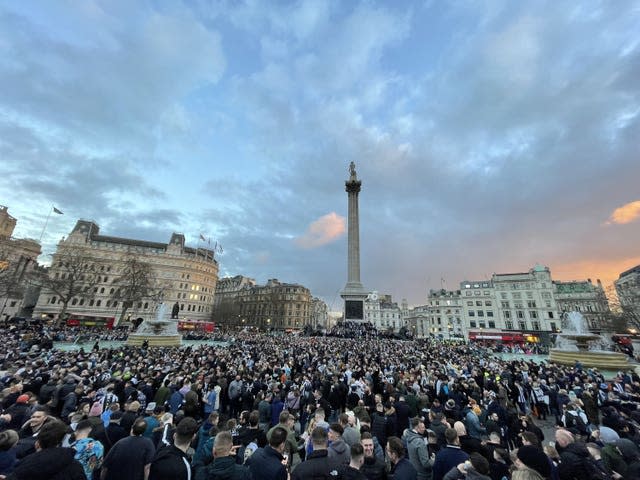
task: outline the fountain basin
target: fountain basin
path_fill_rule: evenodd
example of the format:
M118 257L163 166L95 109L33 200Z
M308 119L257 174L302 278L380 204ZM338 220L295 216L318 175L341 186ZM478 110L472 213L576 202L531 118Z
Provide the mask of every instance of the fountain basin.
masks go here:
M157 335L141 333L133 333L128 336L127 345L140 346L147 340L149 346L181 346L182 335Z
M600 369L619 370L625 370L630 368L627 355L617 352L612 352L600 350L576 350L574 351L554 348L549 351L549 360L555 363L573 366L577 360L585 367L595 367Z

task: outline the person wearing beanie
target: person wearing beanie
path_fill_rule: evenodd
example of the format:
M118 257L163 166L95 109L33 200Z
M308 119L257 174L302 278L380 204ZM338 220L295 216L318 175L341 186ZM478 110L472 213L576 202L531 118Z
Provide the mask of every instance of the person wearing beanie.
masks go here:
M532 445L524 445L517 450L517 459L516 464L518 468L525 467L535 471L543 478L549 478L551 471L551 467L549 461L549 459L542 449L539 448Z
M627 466L626 472L624 476L625 479L640 479L640 452L638 447L632 440L621 438L615 442L615 446L622 456Z
M470 455L469 460L459 464L451 469L444 477L443 480L455 480L459 479L478 480L492 480L489 475L490 471L489 461L479 453L475 452Z

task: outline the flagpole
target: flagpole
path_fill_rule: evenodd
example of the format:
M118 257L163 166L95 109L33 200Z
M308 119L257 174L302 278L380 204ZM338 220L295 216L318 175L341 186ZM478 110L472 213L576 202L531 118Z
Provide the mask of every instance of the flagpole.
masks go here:
M39 243L42 243L42 240L51 215L53 211L53 207L52 206L46 218L46 220L39 239Z

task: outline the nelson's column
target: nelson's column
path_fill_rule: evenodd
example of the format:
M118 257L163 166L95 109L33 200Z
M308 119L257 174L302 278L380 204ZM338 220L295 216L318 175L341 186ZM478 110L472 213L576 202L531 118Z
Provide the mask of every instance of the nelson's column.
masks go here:
M360 256L358 195L361 189L361 181L357 179L354 161L350 163L350 176L349 180L345 182L346 190L348 194L348 280L340 296L344 299L344 319L347 321L364 321L364 301L367 295L360 281Z

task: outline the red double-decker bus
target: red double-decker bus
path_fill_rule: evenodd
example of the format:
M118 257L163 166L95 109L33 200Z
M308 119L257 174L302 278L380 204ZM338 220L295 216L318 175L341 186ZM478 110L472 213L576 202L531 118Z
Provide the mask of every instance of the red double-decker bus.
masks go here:
M178 325L178 330L181 331L205 332L208 333L214 332L215 328L215 323L211 322L191 320L179 320Z

